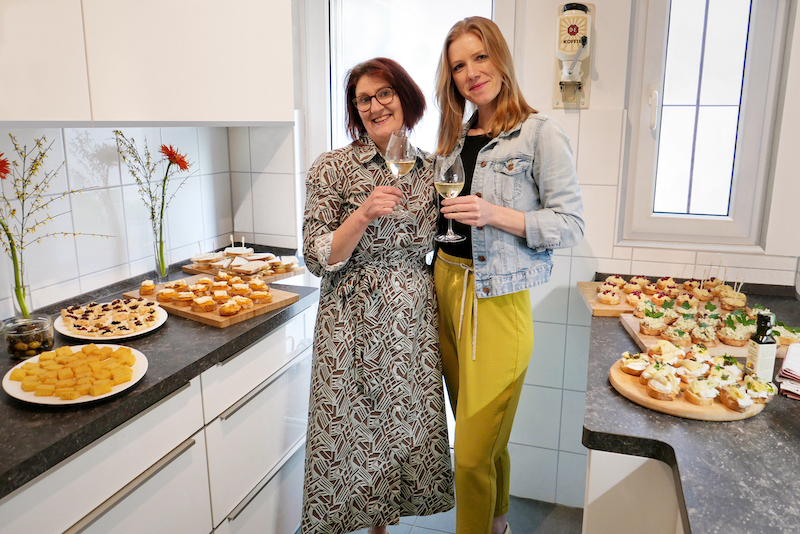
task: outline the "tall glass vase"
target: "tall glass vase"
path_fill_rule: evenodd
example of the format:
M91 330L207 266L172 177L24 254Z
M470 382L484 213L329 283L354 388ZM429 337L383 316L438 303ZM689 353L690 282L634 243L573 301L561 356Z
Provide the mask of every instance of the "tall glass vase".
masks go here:
M169 235L167 227L164 222L160 227L154 231L154 240L153 245L154 249L155 271L155 283L157 284L166 282L169 276L170 258L170 252Z
M26 318L30 316L30 312L33 310L31 295L31 289L29 285L18 285L11 284L12 303L13 302L15 316Z

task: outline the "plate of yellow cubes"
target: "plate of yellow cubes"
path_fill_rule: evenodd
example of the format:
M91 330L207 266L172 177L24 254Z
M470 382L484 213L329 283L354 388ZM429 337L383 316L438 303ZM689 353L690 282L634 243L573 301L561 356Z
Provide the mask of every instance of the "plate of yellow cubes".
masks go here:
M115 395L135 385L146 373L148 366L147 358L139 351L123 345L93 344L60 347L52 351L48 351L20 363L6 373L2 382L3 389L12 397L30 403L49 405L69 405L90 402Z

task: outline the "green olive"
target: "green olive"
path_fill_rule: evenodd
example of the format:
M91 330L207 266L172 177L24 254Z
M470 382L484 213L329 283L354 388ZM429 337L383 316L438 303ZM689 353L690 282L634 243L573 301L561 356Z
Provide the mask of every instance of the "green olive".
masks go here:
M24 355L26 358L34 356L39 352L36 350L30 349L32 350L29 350L25 351Z
M28 349L39 349L41 346L42 345L40 341L31 341L33 342L28 343Z
M27 344L20 341L14 344L13 347L15 351L24 351L28 350L28 346Z

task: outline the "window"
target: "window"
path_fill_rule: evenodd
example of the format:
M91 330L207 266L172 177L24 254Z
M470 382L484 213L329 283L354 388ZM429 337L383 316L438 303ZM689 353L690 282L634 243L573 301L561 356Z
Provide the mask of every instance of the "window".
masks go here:
M439 115L435 99L435 73L442 45L449 29L456 22L468 16L478 15L492 18L492 0L450 0L433 2L429 0L402 0L379 2L372 0L332 0L331 5L331 88L332 141L333 149L343 146L351 142L345 131L344 106L344 82L347 71L361 61L380 56L392 58L406 69L425 94L427 107L424 118L415 128L416 145L431 152L435 149Z
M761 230L769 174L773 127L778 97L788 1L775 0L639 0L634 31L630 86L630 130L624 197L623 236L626 242L659 242L759 246Z

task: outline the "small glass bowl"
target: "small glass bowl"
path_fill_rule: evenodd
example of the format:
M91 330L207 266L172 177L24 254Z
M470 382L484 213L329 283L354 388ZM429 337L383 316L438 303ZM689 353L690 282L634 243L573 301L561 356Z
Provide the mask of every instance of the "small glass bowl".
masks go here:
M7 351L13 358L23 360L37 355L44 351L52 350L54 343L54 332L52 319L47 315L32 315L28 318L18 317L10 318L3 323L3 333L7 346Z

